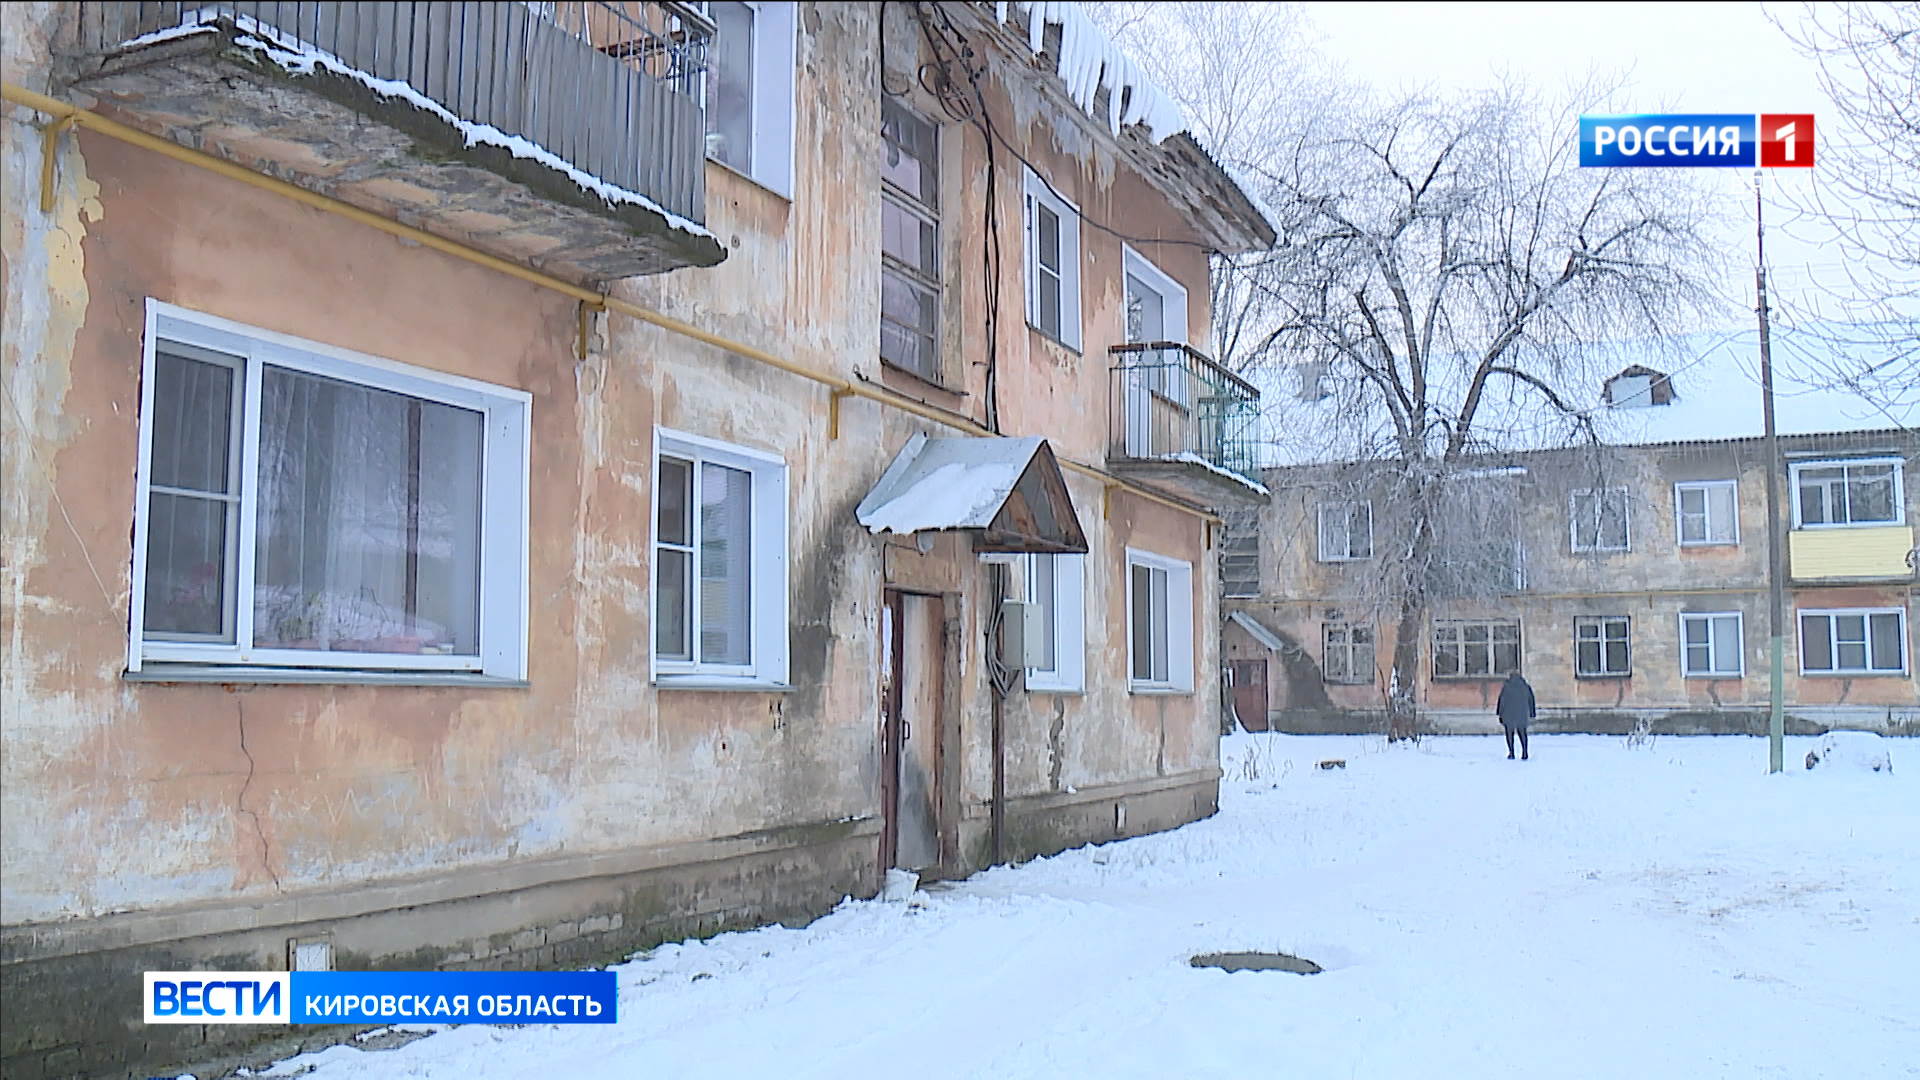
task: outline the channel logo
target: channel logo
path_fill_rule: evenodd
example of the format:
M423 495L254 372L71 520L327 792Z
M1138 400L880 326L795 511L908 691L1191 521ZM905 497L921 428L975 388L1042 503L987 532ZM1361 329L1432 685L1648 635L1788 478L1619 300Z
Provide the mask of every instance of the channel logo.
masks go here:
M563 972L143 972L143 1011L146 1024L320 1024L417 1022L519 1024L611 1024L618 1021L618 979L612 970Z
M147 1024L290 1024L292 993L289 972L145 972L144 978L144 1019Z
M1580 118L1580 163L1581 167L1700 168L1722 167L1811 168L1815 163L1813 114L1667 114L1627 116L1584 116Z

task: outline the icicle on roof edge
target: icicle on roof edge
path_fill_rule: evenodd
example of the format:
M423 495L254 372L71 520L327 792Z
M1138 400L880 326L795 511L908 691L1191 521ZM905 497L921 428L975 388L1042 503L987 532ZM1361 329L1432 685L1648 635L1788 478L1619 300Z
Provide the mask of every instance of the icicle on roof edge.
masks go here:
M1062 29L1058 73L1076 104L1097 119L1104 119L1115 136L1132 123L1145 123L1151 141L1156 144L1188 127L1182 108L1149 78L1142 68L1099 29L1077 3L1048 0L1000 0L995 5L996 19L1006 25L1012 7L1017 6L1028 13L1029 27L1027 46L1036 56L1043 51L1046 25L1057 25ZM1104 118L1095 112L1097 93L1102 86L1109 88L1109 100Z

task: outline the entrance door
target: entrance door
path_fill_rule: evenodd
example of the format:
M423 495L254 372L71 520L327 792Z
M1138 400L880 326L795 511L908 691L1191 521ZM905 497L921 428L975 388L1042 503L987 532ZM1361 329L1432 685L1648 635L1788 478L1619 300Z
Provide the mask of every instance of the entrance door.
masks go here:
M941 766L939 708L942 665L942 602L937 598L889 591L883 621L883 653L886 675L883 691L883 801L886 818L881 853L884 866L918 871L939 863L938 777Z
M1232 661L1230 670L1234 710L1241 726L1249 732L1263 732L1269 729L1269 702L1266 675L1267 660L1263 659Z

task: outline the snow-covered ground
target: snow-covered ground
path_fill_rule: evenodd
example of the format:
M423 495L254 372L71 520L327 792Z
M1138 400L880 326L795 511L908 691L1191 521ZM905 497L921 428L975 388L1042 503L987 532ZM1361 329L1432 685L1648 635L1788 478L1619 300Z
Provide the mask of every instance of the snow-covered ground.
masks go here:
M1603 737L1537 736L1532 762L1507 762L1498 738L1435 738L1410 749L1360 737L1239 736L1226 742L1221 815L1172 833L1076 851L917 894L909 903L851 902L805 929L775 928L668 947L621 967L621 1022L615 1027L455 1028L384 1052L338 1047L277 1065L276 1075L311 1069L317 1079L418 1077L1260 1077L1497 1078L1920 1077L1920 743L1891 742L1894 773L1802 767L1814 739L1789 739L1787 774L1766 777L1764 739L1663 738L1644 748ZM1198 951L1282 949L1323 964L1323 975L1195 970L1186 961Z

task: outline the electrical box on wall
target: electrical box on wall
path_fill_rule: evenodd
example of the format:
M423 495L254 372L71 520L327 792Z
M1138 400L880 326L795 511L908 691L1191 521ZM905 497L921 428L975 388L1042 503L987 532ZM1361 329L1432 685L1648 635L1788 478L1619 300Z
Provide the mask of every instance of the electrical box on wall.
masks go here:
M1043 622L1045 611L1040 605L1014 600L1003 600L1000 634L1000 657L1003 664L1012 669L1024 669L1038 666L1044 662L1045 628Z

